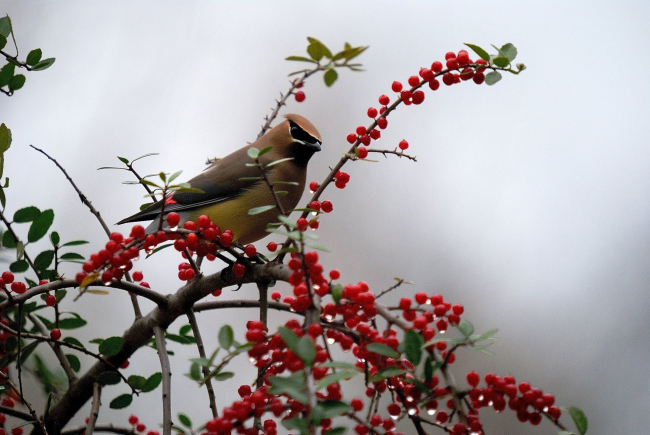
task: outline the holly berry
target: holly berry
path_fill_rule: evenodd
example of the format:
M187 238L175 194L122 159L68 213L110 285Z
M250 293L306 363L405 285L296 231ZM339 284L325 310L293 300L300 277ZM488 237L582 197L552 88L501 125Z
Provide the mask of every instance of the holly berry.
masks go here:
M310 187L310 191L313 192L317 191L319 187L319 184L315 181L311 181L309 187Z
M401 150L405 150L407 149L409 145L407 141L405 140L403 140L399 142L399 145L398 145Z
M383 105L381 106L386 106L390 103L390 99L387 95L383 94L379 97L379 104Z
M257 254L255 246L251 244L248 244L244 249L244 253L250 258L255 257Z
M382 117L377 120L377 124L380 129L385 129L387 126L388 122L386 118L384 117Z
M302 102L304 101L306 97L304 92L302 91L297 91L295 95L295 100L298 102Z
M132 276L133 280L137 282L142 281L143 277L143 273L140 271L136 271L132 273Z
M135 415L130 415L128 420L129 424L134 425L135 425L139 422L139 418Z
M16 281L11 284L11 290L16 293L19 294L21 294L25 292L26 290L26 285L22 282Z
M273 291L275 292L272 292L271 297L272 300L279 301L281 298L281 293L277 291Z
M235 263L233 266L233 273L235 277L240 278L244 276L246 269L244 265L240 263Z
M403 87L402 83L398 81L394 81L392 84L391 88L393 91L394 92L399 92L401 91Z
M61 338L62 334L60 330L61 329L55 328L50 331L50 338L54 340L58 340Z
M50 306L51 307L55 306L57 301L55 296L53 295L47 295L45 299L46 305Z
M358 136L354 133L349 133L346 138L349 143L352 144L356 142Z
M275 252L276 251L278 246L276 242L269 242L267 245L267 249L271 252Z
M209 217L205 215L198 216L197 223L199 227L204 229L208 227L211 223L211 221Z
M417 86L419 84L420 80L418 77L418 76L413 75L415 76L410 76L408 80L409 85L413 87Z
M370 107L367 112L368 117L374 119L378 114L378 112L376 108L372 107Z
M474 371L472 371L468 373L466 377L467 381L470 386L475 387L478 385L480 381L480 377L478 373Z
M177 213L173 212L171 212L166 216L166 220L169 227L175 227L179 225L180 221L180 217Z
M326 200L321 202L321 210L325 213L329 213L333 211L333 205L330 201Z
M136 430L139 432L143 432L147 429L146 428L145 424L142 423L138 423L136 426Z
M303 231L307 230L308 226L309 223L308 223L307 219L303 218L299 218L297 221L298 230Z
M363 147L358 147L356 150L357 155L359 159L364 159L367 157L368 153L368 152L367 148Z
M3 272L1 276L2 281L6 284L11 284L14 280L14 276L12 272L8 271L4 272Z

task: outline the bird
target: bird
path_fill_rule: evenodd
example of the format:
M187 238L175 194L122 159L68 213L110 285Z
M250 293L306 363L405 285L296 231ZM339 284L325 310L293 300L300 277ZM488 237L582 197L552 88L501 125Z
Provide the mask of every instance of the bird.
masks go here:
M260 177L261 173L259 167L246 165L254 162L247 152L253 146L260 151L268 147L273 148L259 157L262 167L280 159L289 159L265 169L265 173L274 190L288 192L278 198L285 212L291 211L299 202L305 188L307 165L313 154L321 150L322 141L320 133L310 121L298 114L287 114L284 120L253 142L216 161L204 171L187 182L192 188L199 189L204 193L175 191L141 211L118 222L120 224L153 220L146 230L148 234L158 231L164 201L164 213L177 212L181 219L181 225L190 220L196 221L199 216L206 215L222 230L232 230L233 240L241 244L249 244L268 236L267 225L278 221L279 210L275 208L258 214L249 215L249 209L276 204L269 187Z

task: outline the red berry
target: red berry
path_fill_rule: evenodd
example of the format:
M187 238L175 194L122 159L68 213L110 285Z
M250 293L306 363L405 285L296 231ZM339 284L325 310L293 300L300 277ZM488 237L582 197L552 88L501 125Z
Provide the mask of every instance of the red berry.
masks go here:
M281 298L281 293L277 291L276 291L271 294L271 299L277 301L279 301Z
M429 81L434 78L434 74L432 70L427 68L421 68L419 74L425 81Z
M142 281L143 277L143 273L140 271L136 271L132 273L132 277L134 281L138 281L136 282Z
M295 99L297 102L301 102L305 100L306 97L304 92L302 91L297 91L295 95Z
M361 136L362 135L366 134L366 128L363 126L358 126L356 129L356 133Z
M390 103L390 99L387 95L383 94L379 97L379 104L386 106Z
M213 295L211 296L217 297L221 295L222 294L222 290L220 289L216 289L218 290L214 290L211 294Z
M240 278L244 276L245 272L246 269L244 265L240 263L235 263L233 266L233 275L234 273L235 277Z
M452 306L452 310L454 314L459 315L463 314L464 310L464 307L461 305L457 304Z
M46 304L51 307L55 305L56 305L56 297L53 295L47 295L46 299L45 300Z
M349 143L352 144L356 142L358 136L354 133L351 133L347 135L347 138L346 138Z
M124 238L122 234L117 232L114 232L109 235L110 240L111 240L119 244L120 242L121 244L124 240Z
M442 80L445 85L450 86L454 83L454 78L453 74L449 73L447 73L443 75L443 79Z
M368 152L367 148L363 147L358 147L356 150L358 158L360 159L364 159L367 157L368 153Z
M14 276L12 272L8 271L4 272L3 272L1 276L2 280L5 284L11 284L14 280Z
M125 369L128 368L129 364L130 364L128 360L127 360L123 362L120 366L121 369Z
M136 426L136 430L139 432L144 432L146 430L146 426L142 423L138 423Z
M16 281L11 284L11 290L16 293L19 294L21 294L25 292L26 290L26 285L22 282Z
M248 244L244 249L244 253L250 258L255 257L257 253L256 250L255 246L251 244Z
M429 82L429 88L435 91L435 90L439 89L440 85L440 83L437 79L433 79L433 80Z
M144 227L140 225L134 225L131 231L130 236L138 239L144 239L144 238L146 234Z
M374 118L377 116L378 112L376 108L372 107L370 107L367 112L368 117L373 118Z
M350 402L350 404L354 411L357 412L361 411L364 407L364 403L361 399L355 398Z
M238 393L242 398L250 396L252 392L250 385L244 384L245 385L241 385L238 389Z
M363 135L362 137L361 135L360 141L363 145L367 146L369 145L371 140L369 135Z
M177 213L173 212L171 212L166 216L166 220L169 227L175 227L179 225L180 221L180 217Z
M399 142L399 147L401 150L405 150L407 149L409 145L407 141L405 140L403 140Z
M394 92L399 92L401 91L403 87L400 81L394 81L392 84L391 88L393 91Z
M388 123L387 119L388 118L382 117L377 120L377 124L381 130L386 128Z
M433 62L431 66L431 70L436 74L441 72L443 68L442 62L436 61L434 62Z
M60 329L56 328L50 331L50 338L54 340L58 340L60 339L62 334L61 333Z
M16 427L11 430L12 435L22 435L23 433L23 428L21 427Z
M318 337L322 334L323 330L320 324L313 324L308 327L308 328L307 332L310 337L314 338Z
M267 249L271 252L275 252L276 251L278 246L276 242L269 242L267 245Z
M400 415L401 411L401 409L400 405L396 403L391 403L387 408L388 412L390 415L395 417Z
M452 58L454 59L448 59L446 63L447 69L451 70L459 68L459 64L456 58Z
M220 244L224 247L229 247L232 243L233 239L233 235L231 231L230 230L226 230L220 235L219 240Z
M416 301L418 304L423 305L421 304L426 304L429 299L425 292L419 292L414 295L415 302Z
M184 252L187 247L187 244L185 240L183 239L179 239L174 242L174 247L177 251L182 252Z
M445 60L447 60L451 59L456 58L456 53L452 52L447 52L445 55Z
M321 210L325 213L329 213L333 211L333 205L330 201L326 200L321 202Z
M319 188L319 184L315 181L311 181L313 182L310 182L310 190L311 192L315 192Z
M466 377L467 381L470 386L475 387L478 385L480 381L480 377L478 373L474 371L472 371L468 373Z
M197 218L197 223L199 227L204 229L210 226L211 221L209 217L205 215L202 215Z
M417 75L416 77L414 74L414 76L410 76L408 80L409 85L413 87L417 86L420 82L420 80Z
M374 129L369 132L370 139L377 140L380 138L381 134L380 130Z
M481 72L479 72L475 74L472 79L473 79L474 83L481 85L485 80L485 75Z
M307 219L303 218L299 218L297 221L298 230L303 231L307 230L308 226L308 222Z
M131 415L128 420L129 424L134 425L135 425L139 422L139 418L135 415Z
M414 92L412 96L412 98L413 104L417 104L416 105L420 104L424 101L425 97L425 95L423 91L419 90L415 92Z

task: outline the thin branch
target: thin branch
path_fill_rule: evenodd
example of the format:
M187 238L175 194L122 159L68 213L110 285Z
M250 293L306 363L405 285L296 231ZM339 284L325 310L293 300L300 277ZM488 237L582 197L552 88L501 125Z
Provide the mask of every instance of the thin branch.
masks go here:
M101 405L101 384L95 382L93 390L93 395L91 411L90 413L88 422L86 426L85 435L92 435L95 428L96 421L98 417L100 405Z
M63 352L60 345L58 341L52 340L48 340L48 344L49 344L66 375L67 376L69 385L73 384L77 379L75 374L71 367L69 362L67 358ZM35 316L29 312L28 316L30 320L37 328L43 337L48 337L48 331L44 324Z
M412 282L399 278L400 279L396 279L397 283L378 294L374 299L378 299L388 293L396 289L402 285L403 284L412 284Z
M156 345L161 367L162 375L162 390L163 412L163 435L171 435L172 426L171 405L171 373L170 364L165 342L164 331L160 326L154 326L153 330L155 337Z
M199 327L193 310L188 310L187 315L196 342L200 357L205 359L206 355L204 346ZM218 413L214 392L211 380L209 377L210 373L209 367L202 366L202 371L208 395L211 410L213 418L218 418Z
M194 304L193 309L194 312L198 312L218 309L239 308L260 308L260 302L256 300L226 300L224 301L216 301L202 302ZM275 310L293 313L290 307L290 305L273 301L269 301L267 307Z
M30 403L23 397L21 397L22 403L27 407L34 422L38 425L40 429L42 434L47 434L44 427L43 423L38 416L38 415ZM22 395L14 384L9 377L9 376L1 372L0 371L0 376L3 380L9 387L16 395L22 396Z
M132 427L120 427L109 424L107 425L96 425L94 429L95 432L102 432L113 433L121 435L136 435L136 430ZM79 435L83 434L86 430L87 426L85 425L80 425L64 430L59 433L62 435Z
M384 155L385 158L387 154L391 154L396 155L401 158L402 157L404 157L415 162L417 162L417 157L415 156L411 156L407 154L404 154L402 150L398 151L397 152L397 148L394 150L385 150L373 149L369 148L366 150L370 153L380 153Z

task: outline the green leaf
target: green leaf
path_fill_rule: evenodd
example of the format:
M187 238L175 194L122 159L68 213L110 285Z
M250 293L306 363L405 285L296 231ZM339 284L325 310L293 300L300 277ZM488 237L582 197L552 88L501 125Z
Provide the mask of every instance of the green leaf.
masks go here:
M33 68L34 71L40 71L44 70L48 68L55 62L55 58L49 58L41 61L36 64Z
M505 68L506 67L510 64L510 62L507 58L503 57L498 57L494 58L492 63L499 67Z
M330 69L325 72L325 73L323 77L325 84L327 87L331 87L337 79L338 78L338 74L335 69Z
M5 17L0 18L0 35L5 36L3 37L8 38L10 34L12 29L11 22L9 16L5 16Z
M247 153L250 158L254 160L258 158L259 154L259 150L258 149L254 147L250 147L247 151Z
M215 374L212 378L217 381L224 381L230 379L236 375L232 372L227 372L222 372Z
M380 371L371 378L371 382L376 382L392 377L398 376L408 372L406 369L401 369L397 367L393 366L394 367L389 367L384 369Z
M110 402L109 407L112 409L122 409L127 407L132 403L133 397L129 394L123 394L115 398Z
M292 229L297 227L297 223L294 221L285 216L280 214L278 217L279 220L284 224L288 226Z
M132 375L128 377L127 382L129 386L133 389L139 390L143 387L146 382L146 378L142 376L136 375Z
M492 337L493 336L497 333L498 333L498 329L493 329L479 335L473 335L469 337L472 341L476 341L476 342L485 340Z
M309 398L304 391L304 383L305 381L303 372L299 372L287 377L276 376L268 378L272 386L268 389L269 394L274 394L279 395L286 394L299 402L306 405L309 403Z
M12 138L11 131L3 122L0 126L0 155L1 155L8 150L11 144ZM1 176L1 170L0 173Z
M29 269L29 265L26 260L21 259L14 262L10 264L9 268L12 273L22 273L28 270Z
M266 165L265 168L268 168L284 162L294 160L293 156L288 158L285 158L276 160Z
M515 59L517 55L517 51L516 47L512 44L510 43L506 43L508 44L503 45L499 50L500 55L505 57L511 62Z
M17 259L22 259L24 255L25 247L24 243L22 241L18 241L16 245L17 254L16 252Z
M301 435L309 435L309 420L305 418L299 417L301 416L297 416L290 419L284 420L281 421L281 424L288 429L293 430L297 429Z
M317 61L315 61L312 59L306 57L298 56L289 56L285 58L285 60L292 61L301 61L313 63L317 63Z
M346 433L348 429L347 427L343 427L339 426L340 427L336 427L322 434L323 435L342 435Z
M11 80L14 76L15 70L15 64L11 63L6 63L0 70L0 87L7 86Z
M42 56L42 52L41 49L34 49L29 52L26 58L26 64L30 66L34 66L35 65L40 61Z
M113 356L118 354L122 350L123 344L123 338L118 336L114 336L106 339L99 345L99 351L101 355L108 356Z
M325 252L332 252L330 249L325 246L319 244L307 243L305 245L311 248Z
M85 347L80 341L73 337L66 337L62 339L62 341L70 344L75 345L81 348L85 348Z
M234 333L232 327L229 325L225 325L220 328L218 335L218 338L220 346L225 349L229 349L232 345L234 340Z
M330 385L337 383L342 380L348 380L360 374L358 371L351 372L349 371L340 371L326 376L320 380L315 390L321 390L328 387Z
M22 208L16 211L13 218L14 222L19 223L32 222L40 216L41 212L37 207L33 206Z
M50 240L53 246L58 246L60 242L60 236L58 232L54 231L50 233Z
M497 71L492 71L485 76L485 83L490 86L495 84L499 81L500 81L502 77L500 73Z
M584 435L587 431L588 425L587 419L583 411L576 407L567 407L567 410L571 416L575 424L578 431L579 431L580 435Z
M11 91L19 90L23 87L26 80L25 76L21 74L14 76L9 83L8 86Z
M155 390L160 384L162 380L162 372L158 372L153 374L148 378L147 379L145 383L141 389L142 392L149 392Z
M6 46L7 42L6 36L0 35L0 50L4 48Z
M190 429L191 429L192 425L192 423L189 417L184 414L180 413L178 414L178 418L182 425Z
M308 53L311 58L315 61L319 61L323 56L325 52L323 44L317 41L308 45L307 50Z
M371 343L366 346L367 350L377 354L395 359L401 358L399 353L389 346L379 343Z
M405 353L407 358L414 366L418 365L421 359L422 355L422 348L423 340L422 336L412 329L406 331L404 342Z
M300 338L291 330L285 327L279 327L278 330L283 340L289 349L293 351L297 356L297 348Z
M62 319L59 322L59 329L76 329L84 326L88 323L77 314L72 313L74 317Z
M480 47L476 45L465 43L464 45L468 46L471 49L482 59L488 62L490 61L490 57L488 53L483 49Z
M11 233L9 231L5 231L2 236L2 245L7 248L16 248L16 242L13 237Z
M189 361L199 364L202 367L210 367L212 363L210 359L206 358L193 358Z
M179 334L182 335L187 335L192 329L191 325L187 324L185 325L183 325L179 330Z
M431 357L432 356L428 356L425 361L424 366L424 378L427 383L431 381L434 372L433 365L433 361Z
M312 417L315 421L314 422L317 426L324 419L329 419L337 417L349 412L352 410L352 407L344 402L335 400L326 400L317 404L315 408L312 411Z
M330 289L331 294L334 301L337 305L342 297L343 290L343 286L340 284L334 284Z
M318 365L318 367L335 368L337 368L349 370L358 370L356 366L356 365L349 363L338 361L331 361Z
M306 366L312 366L314 362L316 355L316 348L314 342L307 336L303 336L299 341L296 348L297 351L296 354L302 360Z
M274 205L267 205L265 206L255 207L250 209L248 212L249 215L257 215L276 208L276 206Z
M97 377L97 382L102 385L115 385L120 383L122 379L119 374L115 371L106 371L102 373Z
M32 223L28 232L28 241L33 242L37 241L43 237L47 232L51 226L54 218L54 214L53 210L49 209L42 212Z
M168 180L168 183L172 183L178 176L180 176L183 171L181 170L182 171L178 171L171 175Z
M60 260L68 261L73 260L85 260L85 257L77 253L66 253L60 256Z
M166 332L165 336L168 340L182 344L193 344L195 341L193 337L185 336L170 333Z
M196 363L192 363L190 367L189 378L196 381L200 381L201 377L201 369L200 365Z
M468 338L473 334L474 330L473 324L466 320L461 320L461 321L456 327L461 333L464 337Z
M70 366L75 373L79 372L81 368L81 364L79 358L75 355L71 354L67 354L65 355L70 365Z
M47 250L38 254L34 261L34 265L37 271L42 271L46 270L51 264L54 259L54 250Z

